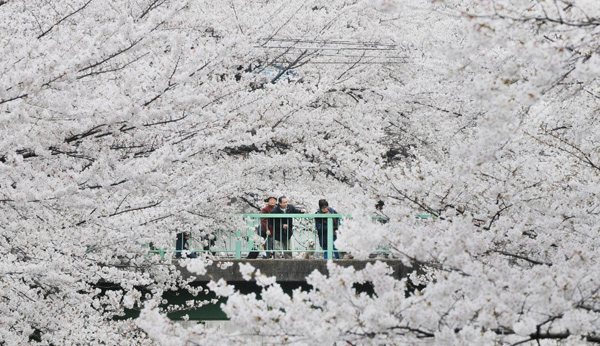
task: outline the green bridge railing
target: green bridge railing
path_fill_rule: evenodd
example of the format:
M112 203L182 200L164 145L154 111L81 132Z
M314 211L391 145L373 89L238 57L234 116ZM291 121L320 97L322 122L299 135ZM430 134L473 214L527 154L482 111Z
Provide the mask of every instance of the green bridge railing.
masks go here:
M301 258L334 258L339 251L334 247L334 224L343 224L345 219L351 218L350 214L235 214L245 220L246 228L239 230L217 230L189 232L189 238L185 239L180 235L171 249L155 248L152 244L148 245L148 254L159 254L163 260L166 254L173 253L177 257L195 257L191 254L209 253L218 257L239 259L247 257L251 252L260 258L262 253L268 253L272 252L289 257L295 253ZM291 219L293 226L293 234L289 237L288 248L275 247L271 249L265 248L269 243L269 238L264 236L262 219L272 232L271 237L275 237L274 245L285 237L286 237L283 219ZM383 244L377 249L376 254L389 254L389 247ZM326 244L325 248L321 247L317 227L317 223L321 223L323 243ZM421 219L436 218L431 214L415 214L416 218ZM374 222L388 222L385 218L378 216L373 216Z

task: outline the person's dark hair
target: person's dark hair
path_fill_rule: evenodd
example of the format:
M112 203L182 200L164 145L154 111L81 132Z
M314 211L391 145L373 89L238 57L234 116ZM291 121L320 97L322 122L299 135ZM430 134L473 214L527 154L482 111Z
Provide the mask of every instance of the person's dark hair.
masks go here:
M384 202L381 200L379 200L375 206L377 210L382 210L384 206Z
M281 203L283 199L287 199L287 197L286 196L282 196L278 198L278 203Z
M321 199L318 201L319 209L322 209L323 207L327 207L329 206L328 202L324 199Z

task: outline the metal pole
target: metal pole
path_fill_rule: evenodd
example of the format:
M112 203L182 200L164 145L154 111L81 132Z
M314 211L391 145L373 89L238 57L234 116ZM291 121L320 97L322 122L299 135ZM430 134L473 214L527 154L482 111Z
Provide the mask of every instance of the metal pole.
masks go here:
M329 259L333 259L333 252L334 242L333 238L334 234L333 225L333 220L330 216L327 220L327 258Z
M241 259L241 231L237 230L239 231L236 231L235 250L235 258L237 259Z
M254 250L254 242L255 220L254 218L250 218L250 220L248 223L249 228L248 229L248 249L250 252ZM241 253L240 256L241 258Z

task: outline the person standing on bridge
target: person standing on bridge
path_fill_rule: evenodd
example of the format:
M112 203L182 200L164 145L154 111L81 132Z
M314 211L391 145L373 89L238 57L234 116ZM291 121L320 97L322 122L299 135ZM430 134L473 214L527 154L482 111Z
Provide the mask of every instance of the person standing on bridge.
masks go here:
M190 252L190 246L189 242L190 234L189 232L180 232L176 234L176 258L197 258L197 254L194 252Z
M275 257L274 248L274 242L273 223L273 219L269 218L262 218L261 221L261 236L266 239L265 244L266 258L270 258ZM269 197L264 200L267 204L264 208L261 209L261 213L266 214L270 214L277 205L277 199L274 197Z
M324 258L327 259L328 239L328 218L315 218L315 224L319 241L321 247L324 252ZM337 211L330 207L328 203L325 199L320 199L318 202L319 210L314 214L337 214ZM339 218L333 218L333 241L337 240L337 232L339 225ZM332 244L334 252L333 251L333 256L336 260L340 258L339 253L333 244Z
M293 218L273 218L274 228L274 239L280 242L282 250L284 250L283 257L291 260L292 256L289 245L293 232ZM278 205L270 212L274 214L293 214L306 213L306 209L299 209L288 203L287 197L281 196L278 200Z

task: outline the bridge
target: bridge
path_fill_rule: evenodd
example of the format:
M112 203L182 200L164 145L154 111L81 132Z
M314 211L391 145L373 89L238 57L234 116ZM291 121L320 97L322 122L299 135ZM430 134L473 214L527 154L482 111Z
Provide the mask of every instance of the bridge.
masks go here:
M273 242L276 247L270 248L280 257L284 256L309 259L320 258L337 258L340 254L334 246L338 225L342 224L353 216L346 214L237 214L236 217L243 219L246 226L236 230L199 230L191 232L177 232L177 238L172 246L164 247L157 247L152 244L148 244L148 254L159 254L162 259L166 256L185 257L194 257L202 253L209 253L219 259L238 259L260 257L268 252L269 241ZM389 248L387 244L380 244L379 248L372 255L378 255L389 254ZM289 239L287 248L277 248L278 241L284 238ZM423 220L436 218L431 214L416 214L415 217ZM373 222L386 223L387 219L382 216L373 216ZM293 234L289 236L285 227L286 223L293 224ZM265 228L272 234L267 236Z
M193 278L192 285L204 286L209 281L223 279L242 292L260 294L260 287L256 285L253 278L248 281L243 278L238 266L243 263L248 263L265 275L275 277L286 293L290 294L295 289L309 290L311 286L306 283L306 277L316 270L323 274L328 274L327 261L324 257L331 259L339 266L351 266L358 270L365 268L366 264L382 261L392 268L394 278L400 279L408 277L411 272L418 269L406 266L398 259L390 258L389 246L383 244L366 260L344 259L340 252L342 259L335 259L335 255L338 251L334 246L334 219L338 219L338 224L352 216L342 214L238 214L244 220L245 228L233 231L224 231L220 230L192 232L187 240L181 237L177 240L188 242L186 250L183 243L175 244L170 248L157 248L149 246L148 253L158 255L163 259L167 256L184 257L191 255L200 257L191 260L203 260L199 254L210 253L214 263L206 268L207 272L203 275L189 272L184 266L179 266L182 277L186 279ZM226 300L210 293L195 297L183 290L176 292L165 292L165 299L171 304L183 304L190 300L218 300L213 304L206 304L199 308L168 313L169 318L177 320L185 315L192 321L227 320L225 315L218 306ZM273 220L279 218L294 219L294 231L287 249L277 248L273 249L280 257L289 252L293 258L289 259L265 259L260 256L266 252L262 220ZM424 220L436 218L429 214L416 214L416 218ZM319 237L327 237L326 248L320 248ZM370 291L370 282L356 289L363 291ZM274 228L272 233L280 233L278 238L283 237L283 228ZM373 222L388 222L381 217L373 217ZM251 259L251 254L257 255L257 259ZM318 227L317 222L322 222L322 227ZM407 286L407 290L414 289Z
M323 274L328 274L327 261L322 259L240 259L234 259L230 260L218 260L209 267L208 265L206 274L202 275L191 273L184 267L180 265L180 270L183 278L187 279L194 278L193 282L204 283L212 280L216 281L223 279L230 283L245 282L239 269L239 264L251 264L254 268L259 269L262 274L268 276L275 276L278 283L287 282L306 282L305 278L315 270ZM336 265L347 267L353 267L358 270L364 269L367 263L374 263L377 261L385 262L393 271L393 276L398 279L405 278L413 271L412 267L404 265L401 260L397 259L381 258L366 259L368 260L348 259L333 260ZM225 263L233 265L222 265ZM253 277L250 282L255 281Z

